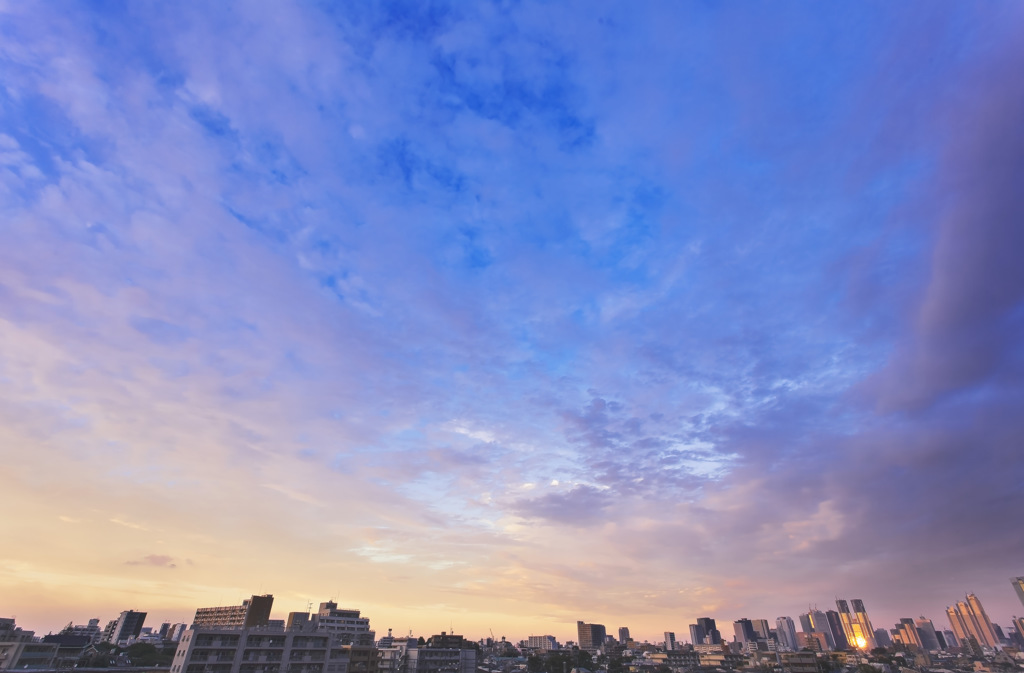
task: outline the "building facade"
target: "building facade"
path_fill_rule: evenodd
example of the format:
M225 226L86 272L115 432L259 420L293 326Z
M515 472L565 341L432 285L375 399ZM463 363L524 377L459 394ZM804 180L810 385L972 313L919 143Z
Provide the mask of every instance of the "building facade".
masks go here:
M99 625L99 618L89 619L89 623L85 625L69 623L60 633L67 635L83 636L88 637L91 643L97 643L101 642L103 631Z
M601 650L604 646L606 635L606 629L604 625L586 623L578 620L577 625L579 648L593 654Z
M716 645L722 642L720 633L717 629L715 619L705 617L696 619L696 624L690 625L691 641L693 645L704 644L709 644Z
M249 599L243 600L242 605L200 608L196 611L193 622L193 626L203 628L211 627L240 628L266 626L269 621L273 603L273 595L268 594L259 596L254 595Z
M331 635L307 631L268 627L233 628L229 627L192 627L182 636L171 665L170 673L378 673L378 656L375 648L339 644Z
M836 600L840 620L848 646L852 648L869 651L877 647L875 636L875 631L868 616L862 599L854 599L849 603L843 599ZM849 607L852 602L853 610Z
M921 615L915 622L916 627L922 648L928 651L937 651L943 649L939 640L939 635L935 628L931 620Z
M554 636L548 635L544 635L540 636L529 636L527 640L527 647L534 650L544 652L558 649L558 644Z
M995 649L999 646L999 642L991 623L979 599L973 594L968 594L963 601L959 601L953 606L947 607L947 615L956 638L960 641L961 647L966 647L965 643L969 643L972 636L979 646Z
M782 649L786 651L795 652L799 650L795 626L793 620L787 616L777 618L776 623L776 632L779 643Z
M427 640L426 646L410 647L406 656L406 673L476 673L477 659L477 652L475 648L468 647L463 637L458 635L442 633L434 636Z
M126 643L133 639L138 638L141 633L147 614L146 612L142 612L130 610L128 611L123 611L117 619L109 622L104 632L103 641L115 644Z
M360 610L351 608L341 608L333 601L321 602L317 612L312 614L297 612L289 613L286 625L289 630L310 630L331 635L340 644L368 647L375 644L375 633L370 627L369 619L361 616Z

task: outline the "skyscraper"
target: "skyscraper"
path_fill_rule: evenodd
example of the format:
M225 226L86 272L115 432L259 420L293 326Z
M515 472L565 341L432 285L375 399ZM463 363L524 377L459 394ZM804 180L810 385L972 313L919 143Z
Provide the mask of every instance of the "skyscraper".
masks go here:
M914 621L909 618L902 618L893 630L892 633L896 640L909 648L916 649L920 649L922 646Z
M720 633L716 627L716 623L714 618L698 618L696 626L698 627L703 635L701 643L714 644L719 644L722 642Z
M706 635L700 625L696 624L691 624L689 627L691 644L695 645L704 644Z
M921 616L914 622L923 648L929 651L937 651L941 649L938 634L931 620Z
M1018 635L1018 641L1024 641L1024 618L1014 616L1012 620L1016 631Z
M851 601L853 608L852 612L846 600L837 598L836 602L843 631L849 646L864 650L870 650L876 648L875 631L866 612L863 601L855 598Z
M676 649L676 638L674 632L664 632L664 646L666 651L672 651Z
M1024 606L1024 577L1015 577L1010 579L1018 596L1018 598Z
M776 621L777 629L776 629L780 644L784 649L794 652L799 651L799 649L794 622L789 616L779 617Z
M628 627L620 627L618 630L618 639L621 644L626 644L630 639L630 633Z
M831 632L826 614L816 609L811 609L807 612L799 616L801 624L802 630L805 634L810 634L819 633L823 635L827 649L835 649L836 645Z
M957 602L955 606L947 607L947 615L954 633L961 644L973 637L979 645L995 649L1000 645L999 640L985 611L977 596L972 593L967 595L964 601Z
M109 632L105 636L105 641L115 644L125 641L132 637L137 637L140 635L147 613L128 610L121 613L118 619L113 621L113 625L108 624Z
M849 645L847 640L845 634L839 614L835 610L830 610L825 613L826 618L834 643L835 649L844 651L849 649Z
M757 637L754 631L752 623L749 619L743 618L734 621L734 632L736 642L744 643L756 642Z

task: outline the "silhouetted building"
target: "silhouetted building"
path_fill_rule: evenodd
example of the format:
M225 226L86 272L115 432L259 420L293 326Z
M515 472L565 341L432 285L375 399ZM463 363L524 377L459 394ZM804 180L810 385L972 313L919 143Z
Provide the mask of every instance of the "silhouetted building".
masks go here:
M629 642L630 638L630 633L628 627L620 627L618 630L618 639L621 644L625 644Z
M880 628L874 631L875 642L877 647L890 647L894 644L887 631L883 628Z

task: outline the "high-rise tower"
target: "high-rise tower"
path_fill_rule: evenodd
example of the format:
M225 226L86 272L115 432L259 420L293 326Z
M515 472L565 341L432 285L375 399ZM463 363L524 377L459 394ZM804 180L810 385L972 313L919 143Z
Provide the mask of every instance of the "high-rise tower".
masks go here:
M705 618L698 618L696 625L691 625L691 636L701 636L700 643L694 641L694 645L703 643L710 644L721 644L721 633L716 627L716 619L704 617Z
M914 622L923 648L930 651L938 651L941 647L937 633L931 620L923 616L919 616L921 617Z
M756 642L757 636L754 630L752 622L746 618L742 618L734 622L734 632L736 642L744 643Z
M849 649L849 644L846 638L845 633L840 616L835 610L830 610L825 613L829 628L830 629L836 650L844 651Z
M874 635L874 631L865 609L863 601L859 599L852 599L853 611L845 599L837 599L836 603L838 609L840 621L847 641L850 647L855 647L862 650L871 650L877 646Z
M1024 604L1024 577L1015 577L1010 579L1017 595L1023 606Z
M801 614L799 618L803 632L807 634L818 633L822 634L824 638L825 644L830 651L836 649L836 643L829 625L827 615L823 612L815 608L809 609L808 613Z
M776 630L780 644L786 651L798 651L800 648L797 639L794 622L790 617L785 616L777 618L776 623L777 628Z
M968 642L972 636L980 646L996 649L1000 644L992 625L979 599L973 593L967 595L964 601L957 602L955 606L947 607L947 614L954 633L961 642Z
M606 636L606 629L604 625L596 624L591 624L578 621L577 623L579 648L594 654L600 649L604 648Z

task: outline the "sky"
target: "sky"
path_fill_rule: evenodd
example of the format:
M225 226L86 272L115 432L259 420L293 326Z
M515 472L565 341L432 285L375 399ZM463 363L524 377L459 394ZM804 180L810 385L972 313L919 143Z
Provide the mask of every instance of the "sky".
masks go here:
M0 582L0 614L41 633L133 608L150 612L149 622L188 621L197 607L236 604L253 593L274 593L276 616L330 599L361 609L377 632L573 637L579 619L655 641L701 617L771 619L862 597L876 627L924 614L945 626L944 608L972 590L999 624L1022 611L1008 580L1024 573L1024 77L1024 5L1014 2L799 3L415 2L0 2Z

